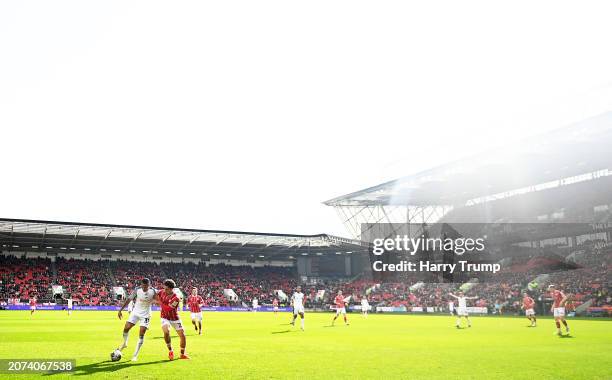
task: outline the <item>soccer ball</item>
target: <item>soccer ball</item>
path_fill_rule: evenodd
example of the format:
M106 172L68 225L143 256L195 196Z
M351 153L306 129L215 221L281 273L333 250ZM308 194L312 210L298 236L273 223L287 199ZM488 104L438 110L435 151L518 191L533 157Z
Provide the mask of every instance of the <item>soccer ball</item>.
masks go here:
M111 361L115 362L120 360L122 356L122 354L120 350L116 349L110 354L111 360Z

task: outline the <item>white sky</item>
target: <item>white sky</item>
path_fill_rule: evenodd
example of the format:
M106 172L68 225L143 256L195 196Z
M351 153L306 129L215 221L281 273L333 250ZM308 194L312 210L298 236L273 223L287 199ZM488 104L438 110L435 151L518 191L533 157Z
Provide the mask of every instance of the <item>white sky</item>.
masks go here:
M503 5L465 1L319 1L285 1L145 2L36 1L0 3L0 150L3 160L0 188L0 217L272 232L348 234L332 209L320 204L324 200L583 119L612 108L611 2L514 1Z

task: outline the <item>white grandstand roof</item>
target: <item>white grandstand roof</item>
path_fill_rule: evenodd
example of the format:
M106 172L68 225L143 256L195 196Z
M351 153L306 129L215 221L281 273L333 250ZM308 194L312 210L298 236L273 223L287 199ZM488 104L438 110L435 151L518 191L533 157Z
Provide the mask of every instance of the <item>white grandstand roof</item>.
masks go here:
M540 186L550 186L553 181L579 181L612 175L612 155L609 150L612 145L612 111L561 129L522 141L504 148L476 155L451 163L328 200L324 204L337 207L389 205L429 206L436 205L464 205L470 202L505 195L517 190L525 191Z
M5 248L20 248L24 250L65 251L73 250L103 252L110 252L166 254L193 254L206 255L213 254L236 255L257 253L259 257L285 256L295 254L350 252L357 242L325 234L313 235L299 235L268 233L202 230L175 228L132 226L10 219L0 219L0 241Z

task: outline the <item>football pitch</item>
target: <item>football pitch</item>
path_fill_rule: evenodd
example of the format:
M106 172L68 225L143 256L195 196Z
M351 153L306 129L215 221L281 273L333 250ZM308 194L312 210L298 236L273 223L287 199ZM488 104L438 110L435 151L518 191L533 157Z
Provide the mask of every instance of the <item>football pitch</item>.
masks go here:
M3 379L45 378L50 380L67 378L124 379L252 379L343 379L379 378L458 379L482 378L495 379L612 379L612 322L603 320L569 320L571 335L567 337L556 337L554 323L550 318L539 318L537 328L529 328L527 319L512 317L472 317L472 327L458 330L454 326L455 319L449 316L371 315L365 320L360 314L349 314L351 325L346 328L339 318L335 327L329 327L333 313L310 313L306 315L306 332L289 325L290 313L204 312L204 334L197 337L186 312L181 316L187 331L187 352L192 359L168 361L159 321L159 311L154 314L137 363L129 361L137 340L137 328L132 329L129 343L120 362L110 362L110 353L120 342L124 321L119 321L115 312L76 311L69 317L64 311L37 311L31 318L29 312L3 311L0 315L0 359L76 359L76 370L69 374L0 374ZM179 352L178 339L173 332L174 352Z

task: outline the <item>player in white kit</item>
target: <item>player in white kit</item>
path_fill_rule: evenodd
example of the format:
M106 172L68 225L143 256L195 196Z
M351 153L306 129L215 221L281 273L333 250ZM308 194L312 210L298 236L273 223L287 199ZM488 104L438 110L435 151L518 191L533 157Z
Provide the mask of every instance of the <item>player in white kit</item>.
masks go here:
M253 312L257 312L257 311L259 307L258 303L258 299L256 298L255 297L252 301L252 308Z
M370 308L370 306L368 302L367 297L364 296L361 300L361 308L362 314L366 319Z
M73 309L73 300L71 296L67 299L67 307L68 315L70 316Z
M471 299L476 299L479 297L466 297L462 291L459 291L457 296L449 292L450 296L456 299L458 303L458 307L456 309L457 316L456 327L461 329L461 317L465 318L468 324L468 327L471 327L471 322L468 315L467 308L467 304L466 300Z
M293 294L291 298L291 304L293 308L293 319L291 325L295 326L295 320L299 314L301 318L301 330L304 330L304 323L305 311L304 307L305 301L305 297L301 290L301 286L298 286Z
M138 354L144 342L144 336L150 324L151 310L151 306L157 295L155 290L150 285L150 280L144 277L141 281L141 286L132 293L125 301L118 312L118 316L121 321L122 317L122 310L132 301L134 302L134 306L127 321L126 322L123 331L123 343L118 349L120 351L127 347L129 332L132 327L138 323L140 323L139 339L131 361L137 361Z

